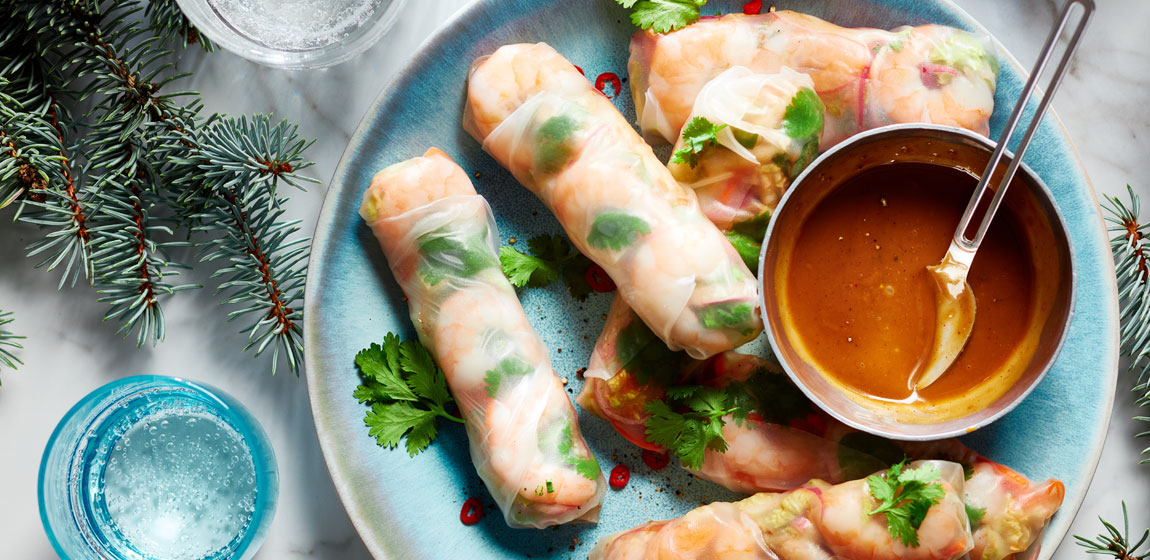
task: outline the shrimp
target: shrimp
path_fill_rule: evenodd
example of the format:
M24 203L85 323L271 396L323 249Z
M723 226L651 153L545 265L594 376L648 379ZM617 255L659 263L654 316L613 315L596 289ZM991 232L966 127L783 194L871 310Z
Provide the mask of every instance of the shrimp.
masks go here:
M713 503L696 509L679 519L651 523L603 538L591 553L592 560L728 558L764 558L787 560L828 560L838 558L850 560L907 559L948 560L962 557L972 546L965 509L959 496L963 485L962 466L952 463L930 461L914 463L908 469L935 468L943 479L937 482L945 492L940 501L929 508L917 530L919 546L906 546L891 536L884 515L868 515L876 507L865 480L856 480L833 486L821 480L813 480L801 487L784 493L761 493L735 503Z
M443 165L443 160L451 160L442 150L432 147L420 157L395 164L377 172L372 178L371 185L364 196L360 212L362 218L370 224L378 219L395 217L440 199L455 196L475 195L476 191L465 173L458 165Z
M998 67L993 48L987 40L961 30L935 25L902 29L897 40L880 48L873 64L867 92L868 109L864 129L893 123L922 122L961 127L985 135L989 135L989 121L994 105L995 79Z
M577 520L594 520L607 484L577 425L574 410L547 358L547 350L527 319L513 289L501 272L496 251L498 235L487 204L474 190L467 175L441 151L431 149L423 157L396 164L376 174L361 207L361 215L373 230L406 297L418 335L437 361L465 419L473 463L511 527L542 527Z
M1035 485L1018 473L1004 466L983 459L973 464L972 473L965 486L965 502L972 509L984 513L976 526L973 522L974 546L970 556L974 560L1001 560L1028 550L1037 540L1042 530L1060 506L1064 497L1064 485L1058 480L1049 480Z
M678 184L607 98L593 88L568 61L546 44L504 46L471 67L464 126L488 152L549 207L579 251L607 271L628 304L667 346L701 359L752 340L762 329L754 276L720 231L703 216L693 192Z

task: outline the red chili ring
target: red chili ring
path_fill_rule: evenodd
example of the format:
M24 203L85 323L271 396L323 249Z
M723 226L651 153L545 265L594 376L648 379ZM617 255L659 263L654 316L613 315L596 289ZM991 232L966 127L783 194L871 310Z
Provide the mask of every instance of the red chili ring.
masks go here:
M590 287L595 291L601 293L610 292L616 290L616 285L602 267L592 262L585 271L585 279Z
M668 453L659 453L649 450L644 450L641 455L643 461L647 466L653 470L661 470L669 464L670 460Z
M617 489L621 489L626 486L630 477L629 468L622 464L618 464L610 471L609 483L612 488Z
M619 77L613 72L604 72L597 77L595 83L595 88L604 94L607 98L612 98L618 95L621 90L621 82ZM603 88L609 83L612 85L614 90L614 94L607 95Z
M745 3L743 9L743 13L746 15L757 15L761 13L762 5L761 0L752 0Z
M468 498L463 504L460 514L460 521L465 525L473 525L479 522L483 515L483 502L478 498Z

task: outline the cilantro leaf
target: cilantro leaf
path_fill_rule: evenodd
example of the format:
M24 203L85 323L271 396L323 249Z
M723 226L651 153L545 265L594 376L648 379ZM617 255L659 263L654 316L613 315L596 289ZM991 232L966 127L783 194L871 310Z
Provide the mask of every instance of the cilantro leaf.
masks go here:
M370 436L375 437L380 446L392 449L399 445L400 441L406 439L406 449L412 457L423 451L437 435L436 418L442 417L455 422L463 423L462 419L447 412L446 408L452 401L443 372L435 364L428 350L416 341L402 341L394 333L387 333L382 344L373 344L357 353L355 360L362 382L352 394L360 403L370 405L364 420Z
M648 223L641 218L620 211L607 211L597 215L587 236L587 243L595 248L618 251L630 245L637 239L652 232Z
M986 508L975 508L968 504L964 504L969 523L970 528L972 532L980 526L981 522L987 511Z
M428 411L421 421L415 423L407 434L405 441L405 448L409 455L409 457L413 457L426 449L437 435L438 432L434 413Z
M365 417L365 423L369 428L369 435L375 437L379 445L391 449L397 447L405 433L416 430L426 433L426 423L434 423L435 413L429 410L418 409L408 403L399 403L385 404L375 403ZM419 442L425 447L430 440L426 442ZM419 451L412 453L409 448L409 454L413 456Z
M762 242L765 238L767 229L772 215L771 211L764 211L750 219L736 223L730 231L723 233L751 271L757 271ZM781 169L786 170L791 166L785 161L784 155L780 153L779 157L784 161L775 161Z
M559 271L555 265L542 258L522 253L509 246L501 246L499 256L503 271L512 285L516 287L543 287L559 279Z
M918 538L917 531L929 509L943 498L945 491L939 482L941 478L939 471L929 464L909 471L904 471L906 458L889 468L885 475L874 474L866 479L871 495L881 503L867 515L885 514L890 534L905 545L913 547L918 547Z
M575 250L573 258L564 265L561 269L561 273L563 281L572 297L579 301L585 300L593 291L587 280L587 269L591 266L592 262L586 257Z
M428 350L421 344L415 341L403 341L400 346L400 365L402 369L411 373L407 381L414 393L422 396L439 406L444 407L451 398L447 387L444 373L435 364Z
M487 243L487 230L485 227L480 233L462 238L445 230L438 230L425 234L419 241L419 250L421 257L419 267L422 278L428 284L433 286L448 276L468 278L483 270L498 265L499 261Z
M581 301L587 297L592 291L585 277L587 268L592 262L576 250L568 240L561 235L555 234L551 235L543 234L530 238L527 244L531 254L527 254L509 246L500 247L499 257L503 272L515 287L542 288L562 278L572 296Z
M355 361L363 375L368 379L376 382L390 400L415 401L419 399L403 379L398 358L400 346L399 337L389 332L385 337L383 346L373 343L366 349L361 350L356 356Z
M557 449L560 454L564 459L565 464L573 467L578 474L590 480L596 480L601 472L600 466L594 456L586 457L580 457L574 454L574 444L571 423L566 423L560 433Z
M699 8L705 4L707 0L643 0L639 1L631 0L615 0L625 7L632 8L631 20L633 24L642 29L649 29L655 32L663 33L680 29L700 18Z
M565 166L574 154L574 149L569 141L573 135L579 128L581 123L570 115L560 114L549 118L536 130L535 147L535 167L540 173L549 174L557 172Z
M783 127L786 134L793 139L805 139L819 134L823 131L825 106L821 100L811 88L802 88L792 99L790 104L785 108Z
M802 147L799 154L787 172L788 179L793 181L818 156L818 141L817 137L810 137ZM784 165L783 169L788 169Z
M684 147L675 151L671 159L671 163L687 163L692 169L698 165L698 156L707 146L715 146L717 142L717 133L727 126L726 124L717 125L702 117L695 117L683 128L682 135Z
M643 385L654 383L664 387L678 382L684 367L692 359L684 352L671 350L637 316L633 316L630 322L619 331L615 344L616 356L622 368L635 375L636 380Z
M742 301L728 301L711 304L700 308L696 312L701 324L708 329L736 329L741 335L747 335L754 332L754 317L752 304Z
M496 369L487 371L485 376L486 388L486 392L490 397L495 398L504 379L509 376L516 377L521 377L535 370L530 364L519 358L514 356L510 356L502 360Z

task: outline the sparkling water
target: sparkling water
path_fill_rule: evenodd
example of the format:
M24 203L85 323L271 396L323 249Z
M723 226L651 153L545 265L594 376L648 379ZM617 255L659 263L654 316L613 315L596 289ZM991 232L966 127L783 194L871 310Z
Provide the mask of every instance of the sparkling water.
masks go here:
M347 38L352 31L371 18L383 0L207 0L212 9L235 30L251 40L272 48L284 50L305 50L318 48Z
M161 560L190 560L213 557L232 547L251 521L257 489L255 468L251 453L240 435L229 425L210 413L185 406L170 406L148 411L147 415L122 428L122 434L110 450L95 500L99 515L105 512L114 530L125 543L145 558Z

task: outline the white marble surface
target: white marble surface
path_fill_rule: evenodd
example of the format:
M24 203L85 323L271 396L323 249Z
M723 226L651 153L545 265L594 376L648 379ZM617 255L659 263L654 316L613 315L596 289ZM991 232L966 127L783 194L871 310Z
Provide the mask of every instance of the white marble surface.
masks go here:
M20 355L27 364L17 372L2 371L0 393L0 559L35 560L54 557L38 519L35 484L43 446L56 423L73 403L101 384L123 376L145 373L175 374L218 385L247 404L269 432L279 459L282 479L278 511L259 558L273 559L307 557L353 559L368 557L334 493L312 427L304 380L283 373L271 378L263 363L239 354L242 342L222 320L225 312L215 306L208 290L181 295L168 303L168 342L140 352L99 321L105 310L88 287L56 293L57 276L32 269L32 263L19 257L33 230L0 222L0 308L16 312L15 329L29 337ZM286 72L263 68L226 53L185 55L179 67L197 72L186 87L203 92L206 110L240 114L269 111L300 124L303 135L320 139L307 153L317 164L305 173L323 181L329 180L350 135L366 108L418 45L465 0L412 0L398 25L380 44L343 66L322 71ZM1150 100L1150 4L1144 0L1099 0L1102 5L1054 106L1072 135L1098 193L1121 194L1128 182L1145 197L1150 197L1150 117L1143 106ZM1093 535L1100 529L1096 516L1120 520L1120 500L1127 500L1134 528L1150 527L1150 465L1137 466L1138 452L1150 439L1136 441L1133 434L1150 427L1129 420L1137 412L1127 391L1129 376L1122 374L1109 435L1093 484L1071 533ZM1025 64L1034 59L1060 1L958 0L959 4L977 17ZM289 215L303 220L306 231L312 230L326 189L322 185L292 197ZM1069 537L1055 554L1059 560L1083 557ZM193 274L192 281L211 285L210 280Z

